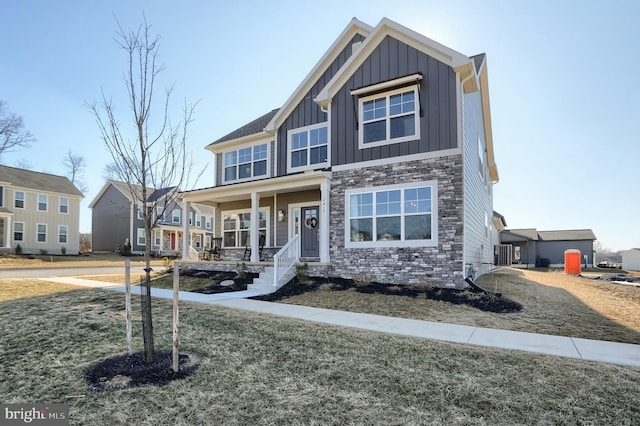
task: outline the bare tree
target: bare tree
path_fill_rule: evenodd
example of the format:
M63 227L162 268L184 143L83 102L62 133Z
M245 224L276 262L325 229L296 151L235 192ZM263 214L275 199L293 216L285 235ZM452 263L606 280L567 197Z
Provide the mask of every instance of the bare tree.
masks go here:
M77 187L82 192L87 192L88 188L84 176L84 172L86 168L86 162L83 156L74 154L69 150L63 159L63 165L67 171L67 176L73 185Z
M133 197L141 208L146 238L145 256L146 268L145 290L142 300L144 350L147 364L153 362L154 351L150 289L150 253L151 233L161 216L154 214L160 205L166 207L169 201L177 196L179 189L187 189L193 162L186 150L187 131L196 104L184 104L183 116L177 124L173 124L169 118L169 101L174 89L172 85L167 88L160 101L155 101L156 79L165 67L157 63L160 36L151 34L151 27L146 21L135 30L124 31L118 22L117 45L127 54L128 66L123 76L127 90L129 106L133 115L128 122L132 124L132 128L124 128L117 117L115 107L103 92L102 102L88 105L101 131L101 137L113 159L108 169L112 175L127 183ZM152 111L159 111L152 120Z
M29 148L35 139L31 133L25 129L22 117L14 113L9 112L4 101L0 100L0 159L4 153L11 152L21 149Z

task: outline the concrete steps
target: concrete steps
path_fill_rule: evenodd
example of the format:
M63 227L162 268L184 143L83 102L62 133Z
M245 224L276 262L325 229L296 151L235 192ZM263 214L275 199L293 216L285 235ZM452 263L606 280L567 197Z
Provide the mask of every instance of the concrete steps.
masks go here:
M292 279L295 275L295 269L293 268L282 278L280 280L277 286L274 286L274 274L275 272L273 267L267 267L264 271L260 273L259 277L254 279L252 284L247 285L247 289L250 290L259 291L265 294L274 292Z

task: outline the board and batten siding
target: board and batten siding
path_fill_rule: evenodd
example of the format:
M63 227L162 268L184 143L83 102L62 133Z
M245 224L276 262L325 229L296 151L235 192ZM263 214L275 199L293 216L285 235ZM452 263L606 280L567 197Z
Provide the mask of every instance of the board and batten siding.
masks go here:
M30 189L5 187L5 203L13 212L10 233L11 246L14 250L19 243L23 253L38 254L42 251L52 254L61 254L63 246L68 254L79 254L79 244L80 198L73 195L55 193ZM24 223L23 241L14 241L14 226L16 222ZM46 242L37 242L37 224L47 224ZM23 209L14 207L15 191L25 192L25 201ZM68 228L67 243L58 243L59 225L66 225ZM47 212L37 211L38 202L38 195L47 195ZM59 213L60 197L68 198L68 213Z
M120 248L124 243L127 238L130 238L131 229L130 225L131 211L131 203L118 189L111 185L104 193L100 199L96 202L92 210L92 246L94 251L114 251L116 247Z
M277 134L278 147L277 152L278 156L277 160L277 173L279 177L287 174L287 162L288 132L289 130L303 127L328 121L328 116L314 100L317 95L337 72L352 54L354 43L358 43L364 41L364 36L356 34L317 81L292 112L278 129Z
M456 75L451 67L388 35L349 79L332 100L331 107L332 118L331 141L332 166L456 148L457 144L457 102ZM415 140L363 149L359 149L358 138L358 97L350 94L352 90L417 73L422 73L419 99L423 113L420 119L420 140Z
M470 262L477 269L476 276L482 275L490 270L493 262L493 245L499 241L492 241L493 216L492 185L487 169L486 146L484 134L484 122L481 102L480 91L462 95L463 101L463 129L464 181L464 254L465 272ZM481 174L481 165L479 156L478 139L482 143L484 159L484 167Z

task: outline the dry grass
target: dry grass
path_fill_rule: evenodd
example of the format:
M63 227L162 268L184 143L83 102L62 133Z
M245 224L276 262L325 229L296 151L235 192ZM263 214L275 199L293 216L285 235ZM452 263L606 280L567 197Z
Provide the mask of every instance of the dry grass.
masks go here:
M98 289L69 291L69 287L40 281L23 282L24 294L6 301L4 289L16 284L0 281L0 346L0 367L4 373L0 386L1 402L60 402L70 404L71 425L136 424L140 425L247 424L420 424L477 425L550 424L640 424L640 411L634 396L640 392L640 369L530 354L392 336L184 302L180 305L182 350L200 355L201 366L190 378L159 388L139 388L110 393L91 393L82 375L91 365L125 351L123 295ZM157 349L171 348L171 302L154 299L154 315ZM137 321L133 330L137 350L141 350L140 329Z
M0 268L4 268L8 269L15 268L46 268L69 267L117 266L123 265L124 257L114 253L92 253L84 255L70 255L66 256L54 255L26 255L18 256L12 255L4 256L0 256ZM144 265L144 259L140 256L133 256L129 258L132 266L140 266ZM163 265L162 259L152 259L152 265Z
M315 291L285 299L280 302L309 306L406 318L501 329L640 344L640 288L569 276L559 272L543 272L526 270L504 269L479 278L479 284L490 290L503 292L503 296L524 305L522 311L508 314L485 312L474 308L421 298L394 297L376 294L365 294L354 291Z

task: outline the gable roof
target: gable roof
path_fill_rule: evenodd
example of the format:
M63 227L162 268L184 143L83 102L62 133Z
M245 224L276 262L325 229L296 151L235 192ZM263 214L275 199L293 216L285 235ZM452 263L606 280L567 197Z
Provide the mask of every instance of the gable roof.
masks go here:
M359 48L345 63L342 67L325 86L316 97L315 101L324 108L344 85L350 77L366 60L387 35L395 38L408 45L413 47L454 68L467 65L470 61L468 57L460 53L399 24L387 18L383 18L380 22L367 37Z
M89 208L93 208L98 201L111 186L115 188L125 196L129 202L136 202L142 198L142 186L134 185L130 187L128 183L114 180L108 180L98 194L94 197L93 201L89 204ZM176 193L180 191L174 187L163 188L155 190L149 187L147 189L148 196L146 201L151 203L161 198L169 193L174 192ZM132 188L134 192L132 195Z
M328 69L338 56L357 34L363 35L366 39L374 28L369 25L361 21L354 17L343 31L320 59L314 67L286 101L280 110L269 123L266 130L270 131L274 131L291 113L313 86L324 72Z
M262 133L268 134L265 129L269 123L279 110L279 108L276 108L241 127L233 131L211 143L205 148L209 149L216 145L231 140L233 140Z
M17 187L35 190L71 195L83 198L84 196L71 182L67 177L6 166L0 166L0 181L10 184Z

